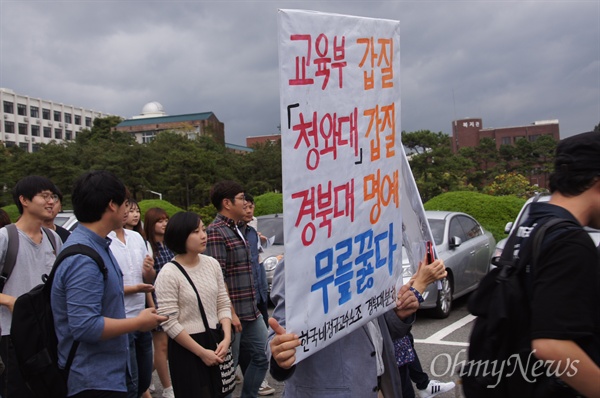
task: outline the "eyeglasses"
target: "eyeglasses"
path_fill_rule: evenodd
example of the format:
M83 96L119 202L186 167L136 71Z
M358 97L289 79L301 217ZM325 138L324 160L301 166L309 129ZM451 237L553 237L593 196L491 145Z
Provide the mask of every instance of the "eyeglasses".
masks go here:
M59 200L59 196L56 194L44 193L40 193L35 196L39 196L43 198L46 202L55 201L55 202Z

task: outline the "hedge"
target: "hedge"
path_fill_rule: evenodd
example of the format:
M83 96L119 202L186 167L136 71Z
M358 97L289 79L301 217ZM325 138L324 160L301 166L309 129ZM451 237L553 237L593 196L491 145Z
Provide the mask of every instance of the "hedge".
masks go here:
M425 210L431 210L454 211L467 213L479 221L484 228L492 233L494 237L497 241L506 237L504 230L506 223L510 221L514 221L520 210L524 204L525 200L512 195L502 196L494 196L473 192L460 191L445 193L435 197L424 204Z

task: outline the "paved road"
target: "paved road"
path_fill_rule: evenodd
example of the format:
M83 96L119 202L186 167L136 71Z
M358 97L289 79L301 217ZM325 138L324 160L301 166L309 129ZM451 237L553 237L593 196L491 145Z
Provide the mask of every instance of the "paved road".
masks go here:
M453 301L453 309L448 319L434 319L428 316L427 312L417 312L418 319L413 328L413 335L415 339L415 347L425 372L429 374L430 378L446 382L458 380L457 371L453 371L454 362L466 360L467 343L474 319L468 312L466 307L467 297ZM282 397L283 384L274 380L268 375L269 384L277 390L271 397L278 398ZM452 398L463 397L461 389L457 387L452 391L435 396L441 398ZM152 396L158 398L162 397L162 390L155 372L154 379L157 390ZM239 397L242 388L239 384L234 393L234 398Z

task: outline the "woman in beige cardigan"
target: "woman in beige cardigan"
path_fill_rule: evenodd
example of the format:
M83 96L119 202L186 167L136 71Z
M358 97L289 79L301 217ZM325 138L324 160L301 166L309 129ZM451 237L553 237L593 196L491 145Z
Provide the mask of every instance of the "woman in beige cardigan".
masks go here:
M167 225L164 237L165 245L176 254L173 260L165 264L158 275L155 285L159 314L170 316L162 326L170 338L168 350L169 368L176 398L199 397L212 397L214 388L210 384L209 367L218 365L224 361L231 342L231 306L224 282L220 265L214 258L200 254L205 250L207 238L204 225L197 213L181 212L174 215ZM202 347L202 332L206 331L202 319L196 294L188 280L174 263L180 264L193 282L200 296L210 328L215 328L219 322L224 330L224 337L215 350Z

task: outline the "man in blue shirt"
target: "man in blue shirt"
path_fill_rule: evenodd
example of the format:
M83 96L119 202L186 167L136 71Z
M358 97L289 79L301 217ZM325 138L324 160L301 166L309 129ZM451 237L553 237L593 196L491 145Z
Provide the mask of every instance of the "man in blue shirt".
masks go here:
M150 331L168 318L156 314L155 309L145 309L135 318L125 318L123 278L119 267L109 248L111 240L107 238L108 233L122 224L127 214L128 204L125 186L118 178L106 171L92 171L81 176L75 183L72 199L75 214L80 223L64 247L79 243L89 246L100 254L108 271L106 279L93 259L84 255L74 255L64 260L56 272L51 294L51 302L58 342L59 366L64 367L74 340L80 342L68 375L68 397L98 397L123 398L127 396L126 376L128 370L128 333L136 331Z

